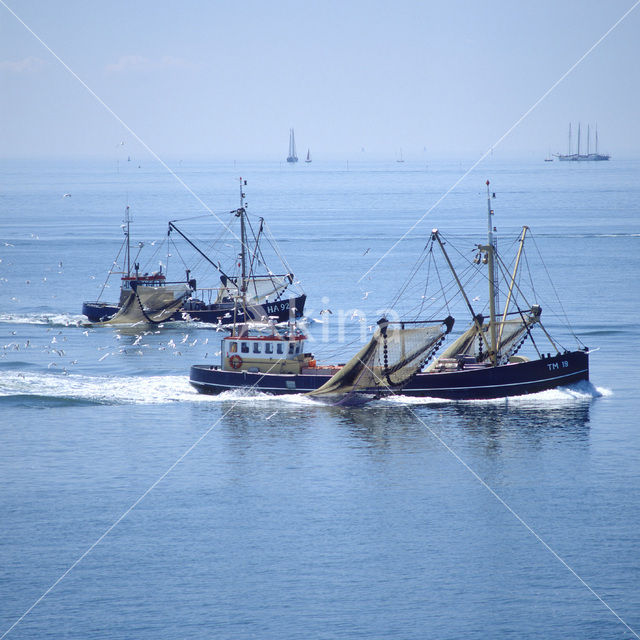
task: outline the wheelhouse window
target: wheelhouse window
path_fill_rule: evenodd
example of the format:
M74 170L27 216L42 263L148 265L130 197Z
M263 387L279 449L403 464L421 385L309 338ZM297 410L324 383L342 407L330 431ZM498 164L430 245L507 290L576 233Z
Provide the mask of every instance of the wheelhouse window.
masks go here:
M283 354L283 345L280 343L278 343L277 346L277 354Z
M297 346L293 343L289 343L289 354L294 354L295 352L295 346Z
M257 354L261 353L261 347L260 343L256 342L254 342L253 345L253 353Z
M241 352L244 353L248 353L250 352L249 345L245 342L241 342Z
M272 354L273 352L273 344L269 342L265 343L265 353L268 354Z
M231 342L230 345L230 350L229 348L230 353L237 353L237 342Z

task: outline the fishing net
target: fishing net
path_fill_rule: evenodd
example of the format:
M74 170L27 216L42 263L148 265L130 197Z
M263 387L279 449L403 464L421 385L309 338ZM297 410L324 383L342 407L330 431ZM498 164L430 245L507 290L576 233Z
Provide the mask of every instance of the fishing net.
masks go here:
M378 397L402 389L433 355L453 325L453 318L447 318L445 322L436 324L391 322L381 319L372 338L344 367L322 386L309 393L310 396L331 401L335 404L345 404L356 400L356 393L369 397Z
M112 318L105 322L105 324L124 324L140 322L157 323L168 320L182 305L185 298L191 291L186 284L177 286L153 287L145 287L139 286L130 292L118 311Z

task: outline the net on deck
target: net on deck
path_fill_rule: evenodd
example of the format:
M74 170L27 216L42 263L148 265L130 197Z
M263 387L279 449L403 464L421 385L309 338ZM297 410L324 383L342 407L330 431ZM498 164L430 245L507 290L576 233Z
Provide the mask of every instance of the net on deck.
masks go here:
M448 359L470 356L475 358L480 362L484 361L489 354L490 336L490 324L483 324L482 316L477 317L478 322L473 325L444 350L436 361L429 366L427 370L434 370L438 368L439 362ZM510 356L529 332L529 328L540 320L540 310L536 309L527 315L523 315L519 317L496 322L496 326L498 361L507 361Z
M246 301L252 304L263 304L268 298L272 301L280 296L287 288L291 283L292 277L288 275L283 276L279 275L271 276L252 276L247 280L246 289ZM216 302L222 302L241 298L240 290L236 278L221 278L223 285L219 288Z
M453 325L453 318L447 318L444 322L436 324L391 322L382 319L369 343L362 348L344 367L322 386L307 395L331 401L335 404L344 404L361 401L356 398L356 394L369 398L378 397L400 390L410 381L413 376L435 352Z
M130 292L116 314L103 324L124 324L140 322L151 323L158 323L168 320L182 305L185 298L191 291L187 285L148 287L139 286Z
M498 347L498 352L503 360L507 360L511 354L515 352L520 344L520 341L524 339L528 333L530 327L540 320L540 313L533 313L522 318L510 319L498 325L498 338L499 342Z

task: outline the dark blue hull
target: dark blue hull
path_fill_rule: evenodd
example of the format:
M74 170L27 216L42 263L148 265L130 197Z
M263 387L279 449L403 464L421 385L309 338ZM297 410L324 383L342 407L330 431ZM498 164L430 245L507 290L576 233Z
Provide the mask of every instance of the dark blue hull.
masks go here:
M184 307L170 317L167 321L180 321L185 319L200 322L229 324L234 321L234 303L216 303L208 305L203 302L190 300L186 302ZM277 318L277 322L284 322L302 317L306 300L306 294L298 297L247 307L247 319L259 321L269 318ZM91 302L84 302L82 308L82 314L86 316L91 323L98 323L111 319L121 308L115 303ZM242 323L245 319L244 311L238 311L235 320Z
M258 321L276 318L278 322L284 322L302 317L306 300L306 294L293 298L288 298L277 301L247 307L247 319ZM188 300L179 312L171 319L189 319L195 321L217 324L219 322L226 324L234 322L234 302L209 304L199 301ZM244 322L245 318L243 310L237 310L235 318L237 322Z
M533 361L498 366L440 373L419 373L398 393L407 396L440 398L453 400L476 399L489 399L529 394L571 384L589 379L588 351L575 351ZM331 374L319 369L314 373L296 374L267 374L242 371L224 371L219 368L205 365L193 365L190 372L190 383L201 393L214 394L225 391L249 388L263 392L275 394L305 393L317 389L330 378Z
M86 316L91 323L98 323L107 321L115 315L121 307L114 303L90 302L85 302L82 306L82 314Z

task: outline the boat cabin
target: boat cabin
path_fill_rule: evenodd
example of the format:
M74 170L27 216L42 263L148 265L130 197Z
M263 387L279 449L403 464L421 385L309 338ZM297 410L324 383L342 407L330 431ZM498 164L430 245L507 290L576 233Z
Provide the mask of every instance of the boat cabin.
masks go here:
M316 362L313 355L304 351L306 336L299 334L276 334L268 336L251 336L244 334L225 337L222 341L222 369L228 371L236 371L241 370L253 372L300 374L302 369L316 368Z

